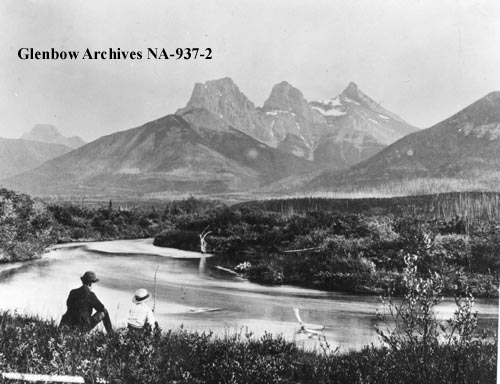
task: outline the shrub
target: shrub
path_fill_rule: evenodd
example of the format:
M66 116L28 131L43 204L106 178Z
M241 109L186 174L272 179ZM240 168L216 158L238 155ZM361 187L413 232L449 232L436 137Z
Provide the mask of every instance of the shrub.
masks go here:
M396 303L390 295L386 298L391 319L393 323L388 326L388 331L377 330L383 342L395 353L404 352L399 364L412 373L412 382L436 382L436 378L444 368L441 363L445 360L439 357L443 350L450 352L454 362L453 366L447 370L449 375L453 376L454 383L468 371L468 354L477 346L472 337L477 324L477 313L471 312L474 299L467 286L460 283L460 277L455 300L457 305L454 317L443 324L436 319L434 308L442 301L442 295L444 284L443 278L437 272L421 274L417 267L418 256L408 254L405 258L405 266L403 277L404 295L400 303ZM427 249L432 248L429 243Z
M262 284L271 285L279 285L283 283L283 272L276 267L269 265L261 263L250 267L247 271L247 276L250 281Z

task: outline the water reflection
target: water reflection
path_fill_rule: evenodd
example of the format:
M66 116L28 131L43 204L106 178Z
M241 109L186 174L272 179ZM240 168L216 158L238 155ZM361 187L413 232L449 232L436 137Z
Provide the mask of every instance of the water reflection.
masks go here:
M206 257L201 257L199 261L199 274L202 275L206 275L207 273Z

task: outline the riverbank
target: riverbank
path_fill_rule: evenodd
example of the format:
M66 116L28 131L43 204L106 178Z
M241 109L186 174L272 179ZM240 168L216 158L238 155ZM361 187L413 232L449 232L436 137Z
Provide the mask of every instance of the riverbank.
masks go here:
M389 290L398 295L402 293L402 272L405 255L412 254L420 256L418 268L423 273L438 273L444 277L444 294L454 297L463 285L467 285L476 297L498 297L500 240L496 222L465 224L459 217L449 221L438 221L415 217L371 216L314 211L301 215L285 215L243 207L239 210L221 209L207 212L203 214L179 216L173 220L174 227L155 237L155 245L199 251L200 243L199 234L208 230L212 232L205 239L208 245L208 251L224 259L224 267L235 270L252 282L271 285L285 284L330 291L335 291L358 294L383 294Z
M219 383L223 382L244 383L330 383L334 382L351 383L367 382L376 383L448 383L457 380L464 383L496 383L496 342L476 341L466 346L441 345L433 350L432 363L425 366L416 358L421 352L418 346L407 346L397 350L367 346L362 351L340 354L330 350L328 344L323 343L323 350L312 352L305 351L279 337L268 334L258 339L244 333L218 338L208 333L198 333L181 330L162 333L158 330L139 337L130 334L125 330L120 330L110 337L97 331L87 335L58 329L55 323L27 316L18 316L3 312L0 316L0 370L5 371L84 376L86 383L108 382L113 383Z
M5 263L36 259L53 245L60 243L88 241L96 241L126 239L137 239L154 237L166 230L173 228L176 218L202 212L221 204L215 201L198 200L191 198L179 201L168 201L160 203L140 204L128 204L122 206L111 201L95 206L88 207L82 204L66 203L53 204L38 200L27 195L0 188L0 263Z
M401 294L401 274L404 256L408 254L421 255L419 268L426 273L440 273L445 279L444 293L452 297L466 283L476 297L497 297L500 271L500 233L496 222L466 222L460 216L444 222L411 216L344 214L320 211L285 215L244 206L233 209L219 204L189 199L183 201L165 203L164 210L155 205L148 209L132 210L115 207L111 201L105 206L90 209L79 205L45 205L35 201L28 196L0 189L0 262L22 261L39 257L48 247L59 242L117 240L155 237L154 245L170 247L191 251L200 251L200 234L205 230L209 232L206 238L208 252L220 256L224 261L221 267L236 271L252 282L267 285L291 285L328 291L379 295L391 290L396 294Z

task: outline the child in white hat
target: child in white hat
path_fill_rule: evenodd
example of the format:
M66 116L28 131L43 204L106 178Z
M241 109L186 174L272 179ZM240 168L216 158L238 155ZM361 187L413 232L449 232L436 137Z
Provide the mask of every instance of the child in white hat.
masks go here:
M128 321L128 327L131 329L143 329L146 323L150 324L151 328L155 326L155 320L153 312L147 304L150 298L149 292L146 289L142 288L137 290L132 298L132 301L135 305L130 309Z

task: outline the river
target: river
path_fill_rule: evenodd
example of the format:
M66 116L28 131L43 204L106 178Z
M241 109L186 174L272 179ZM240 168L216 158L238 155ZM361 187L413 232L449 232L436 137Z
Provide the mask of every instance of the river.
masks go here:
M183 329L202 332L212 331L218 336L250 331L257 337L266 332L281 335L308 349L321 348L317 338L298 333L299 327L292 308L298 307L303 321L316 327L325 326L323 333L331 348L338 347L342 350L360 349L363 345L380 342L374 327L385 325L375 317L376 311L384 312L378 297L335 293L289 286L270 287L254 284L218 269L217 256L201 258L202 254L152 246L152 239L142 239L66 244L49 251L40 259L27 262L0 266L1 309L17 310L22 313L36 314L44 318L59 320L65 309L65 302L69 291L81 285L79 277L87 270L95 271L100 281L92 287L110 313L113 324L118 327L125 326L133 292L139 288L146 288L154 293L154 276L157 269L156 300L155 316L162 329ZM474 308L479 312L480 326L492 330L496 330L498 315L498 300L478 299ZM441 319L451 318L455 307L453 300L447 299L437 308L437 316Z

